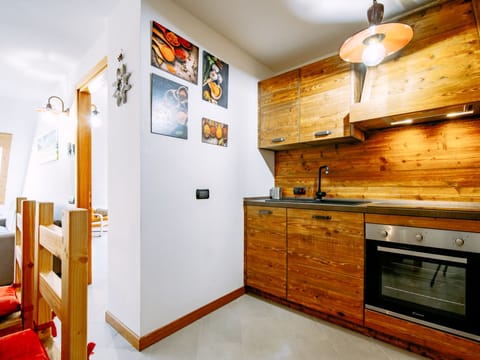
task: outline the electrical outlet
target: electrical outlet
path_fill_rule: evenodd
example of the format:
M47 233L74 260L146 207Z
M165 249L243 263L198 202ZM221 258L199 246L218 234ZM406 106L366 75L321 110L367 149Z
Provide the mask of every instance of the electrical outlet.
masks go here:
M294 195L305 195L306 193L306 188L304 187L294 187L293 190Z

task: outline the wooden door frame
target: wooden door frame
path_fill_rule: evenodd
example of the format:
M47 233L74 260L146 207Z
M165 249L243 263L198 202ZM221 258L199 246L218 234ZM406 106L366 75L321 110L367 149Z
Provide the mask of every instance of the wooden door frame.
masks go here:
M91 96L88 87L88 83L101 73L106 70L108 63L107 57L105 57L88 72L76 86L77 121L76 142L75 196L77 208L87 208L89 217L88 226L88 256L89 260L88 269L88 283L92 284L92 231L91 227L92 209L91 199L92 185L91 133L91 128L89 123L91 110Z

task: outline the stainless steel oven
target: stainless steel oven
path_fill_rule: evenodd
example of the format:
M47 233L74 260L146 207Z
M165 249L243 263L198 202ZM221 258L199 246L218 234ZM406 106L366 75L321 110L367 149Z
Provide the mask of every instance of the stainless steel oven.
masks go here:
M366 308L401 318L469 338L480 341L480 233L465 232L367 223L365 231L366 239L366 258L365 303Z

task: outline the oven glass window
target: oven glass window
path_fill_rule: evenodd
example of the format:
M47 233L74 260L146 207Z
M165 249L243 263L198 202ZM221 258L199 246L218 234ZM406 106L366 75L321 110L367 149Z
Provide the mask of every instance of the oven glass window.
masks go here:
M396 300L408 302L464 316L466 312L465 302L466 296L466 259L459 259L460 262L442 259L434 259L428 258L429 254L424 254L411 251L407 251L403 254L394 254L386 247L383 252L379 247L381 258L381 291L382 295Z

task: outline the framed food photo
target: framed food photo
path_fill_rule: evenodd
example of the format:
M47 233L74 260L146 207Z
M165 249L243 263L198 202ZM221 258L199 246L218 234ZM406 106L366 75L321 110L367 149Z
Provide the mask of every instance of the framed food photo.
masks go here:
M157 22L152 21L151 46L151 65L192 83L197 85L198 79L199 48L189 41L171 31Z
M151 133L184 139L188 139L188 87L152 73L151 78Z
M218 122L207 118L202 118L202 142L204 143L226 147L228 146L228 125L223 123Z
M203 60L202 83L202 99L225 108L228 108L228 93L229 71L229 65L216 57L205 51L203 51Z

